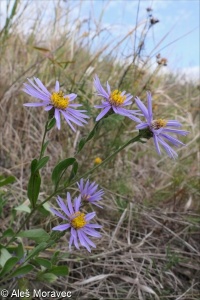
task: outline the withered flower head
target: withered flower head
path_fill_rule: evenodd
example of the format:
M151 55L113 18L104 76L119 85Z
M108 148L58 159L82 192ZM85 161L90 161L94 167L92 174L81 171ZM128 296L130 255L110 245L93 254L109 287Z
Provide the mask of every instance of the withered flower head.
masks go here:
M154 10L150 7L147 7L146 10L148 12L150 12Z
M159 22L159 20L155 18L152 17L150 20L150 24L153 25L154 25Z

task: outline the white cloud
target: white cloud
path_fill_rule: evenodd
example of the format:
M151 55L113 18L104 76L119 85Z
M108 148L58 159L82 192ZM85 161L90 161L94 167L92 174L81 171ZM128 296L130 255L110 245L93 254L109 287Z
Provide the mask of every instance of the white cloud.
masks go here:
M179 70L180 74L181 77L181 75L183 76L184 74L187 80L195 81L199 81L200 79L200 70L199 66L195 66L191 67L183 68Z

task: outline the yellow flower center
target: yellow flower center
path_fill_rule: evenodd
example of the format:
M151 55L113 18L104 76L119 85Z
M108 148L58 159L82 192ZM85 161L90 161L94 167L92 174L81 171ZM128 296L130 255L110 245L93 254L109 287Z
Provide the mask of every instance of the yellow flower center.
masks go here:
M116 106L119 106L124 103L124 102L126 98L126 96L123 96L121 92L122 91L116 90L114 90L111 94L109 98L110 103Z
M95 165L96 164L100 164L102 161L103 160L99 157L96 157L94 160Z
M151 126L153 129L157 129L156 130L166 126L167 125L167 121L162 119L159 119L152 121Z
M74 229L79 229L84 227L87 223L85 219L85 214L78 211L79 212L76 212L72 217L74 218L71 220L71 224Z
M53 92L51 96L51 100L52 104L55 108L62 109L63 109L63 110L67 108L69 104L69 98L67 97L64 98L64 93L61 91L57 92Z

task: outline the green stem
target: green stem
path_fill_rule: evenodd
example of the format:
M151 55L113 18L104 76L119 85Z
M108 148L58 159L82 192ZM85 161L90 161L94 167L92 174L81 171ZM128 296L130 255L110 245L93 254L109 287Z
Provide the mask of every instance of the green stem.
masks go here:
M83 174L84 175L78 177L75 181L76 182L80 179L87 176L88 174L92 173L92 172L100 167L106 163L121 151L130 144L140 140L141 137L140 133L139 135L125 143L125 144L118 149L109 156L99 164L95 166L87 172Z
M42 158L43 147L45 139L47 132L48 125L49 121L47 121L45 125L45 128L42 141L40 153L39 160Z
M106 163L111 159L117 154L130 144L134 143L135 142L140 140L141 136L140 133L139 135L125 143L125 144L118 149L109 156L101 163L95 166L91 169L80 176L75 178L70 184L59 189L52 194L37 206L36 209L41 206L52 198L56 194L60 192L61 192L67 188L71 186L82 178L83 178L95 171L95 170L99 168Z

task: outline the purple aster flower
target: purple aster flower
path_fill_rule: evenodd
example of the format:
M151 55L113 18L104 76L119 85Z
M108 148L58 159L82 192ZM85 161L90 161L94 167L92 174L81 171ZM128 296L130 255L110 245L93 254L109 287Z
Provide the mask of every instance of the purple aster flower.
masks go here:
M25 88L22 90L27 94L41 100L41 102L29 103L25 103L24 106L33 107L45 106L45 110L48 111L54 108L54 116L56 120L57 127L59 130L61 126L60 115L61 112L66 121L72 129L74 131L76 131L71 122L83 127L83 123L87 123L85 118L90 118L84 114L85 110L76 110L71 107L76 107L83 106L80 104L71 104L71 102L78 96L73 93L66 95L60 90L60 85L58 81L56 81L54 92L50 93L43 84L38 78L34 78L35 83L28 78L30 84L24 83Z
M72 203L70 193L67 193L67 206L64 202L58 195L57 202L59 206L64 213L63 214L52 208L50 209L53 213L67 222L66 224L59 225L51 229L58 231L62 231L66 230L70 228L71 230L71 235L69 243L70 250L73 243L78 250L79 248L79 242L84 247L90 252L91 252L90 246L96 248L95 244L89 239L87 235L98 238L102 235L94 229L103 227L98 224L89 224L89 222L97 213L93 212L86 214L80 211L81 196L77 197L74 201L74 206Z
M136 126L136 128L141 130L147 128L149 129L153 136L155 146L158 154L161 155L161 152L159 144L164 148L170 158L174 158L174 159L178 157L177 153L166 143L169 142L175 146L183 145L185 144L168 134L178 134L184 136L185 136L190 132L172 128L173 127L178 127L178 128L182 126L179 122L175 120L153 119L152 106L152 97L150 92L147 92L147 97L148 107L145 106L137 96L135 99L136 103L138 107L142 112L145 118L146 118L146 122L142 122L142 123Z
M110 109L115 113L124 116L128 117L133 120L137 122L141 121L136 117L133 115L141 115L135 110L128 110L122 107L124 107L129 105L133 103L132 102L131 100L133 97L130 93L126 94L126 90L122 92L118 90L117 89L112 92L109 84L107 81L107 91L103 88L99 79L97 75L95 75L94 81L94 85L97 91L97 95L103 97L104 99L101 105L96 105L93 107L97 108L101 108L103 109L99 115L97 116L96 121L100 120L102 118L107 114Z
M102 189L97 191L99 185L94 182L90 183L88 179L84 187L84 184L83 179L81 179L79 184L78 182L77 184L78 186L80 191L82 200L84 201L88 201L93 204L101 208L103 208L100 205L96 204L96 201L98 201L102 199L102 194L103 196L104 192Z

